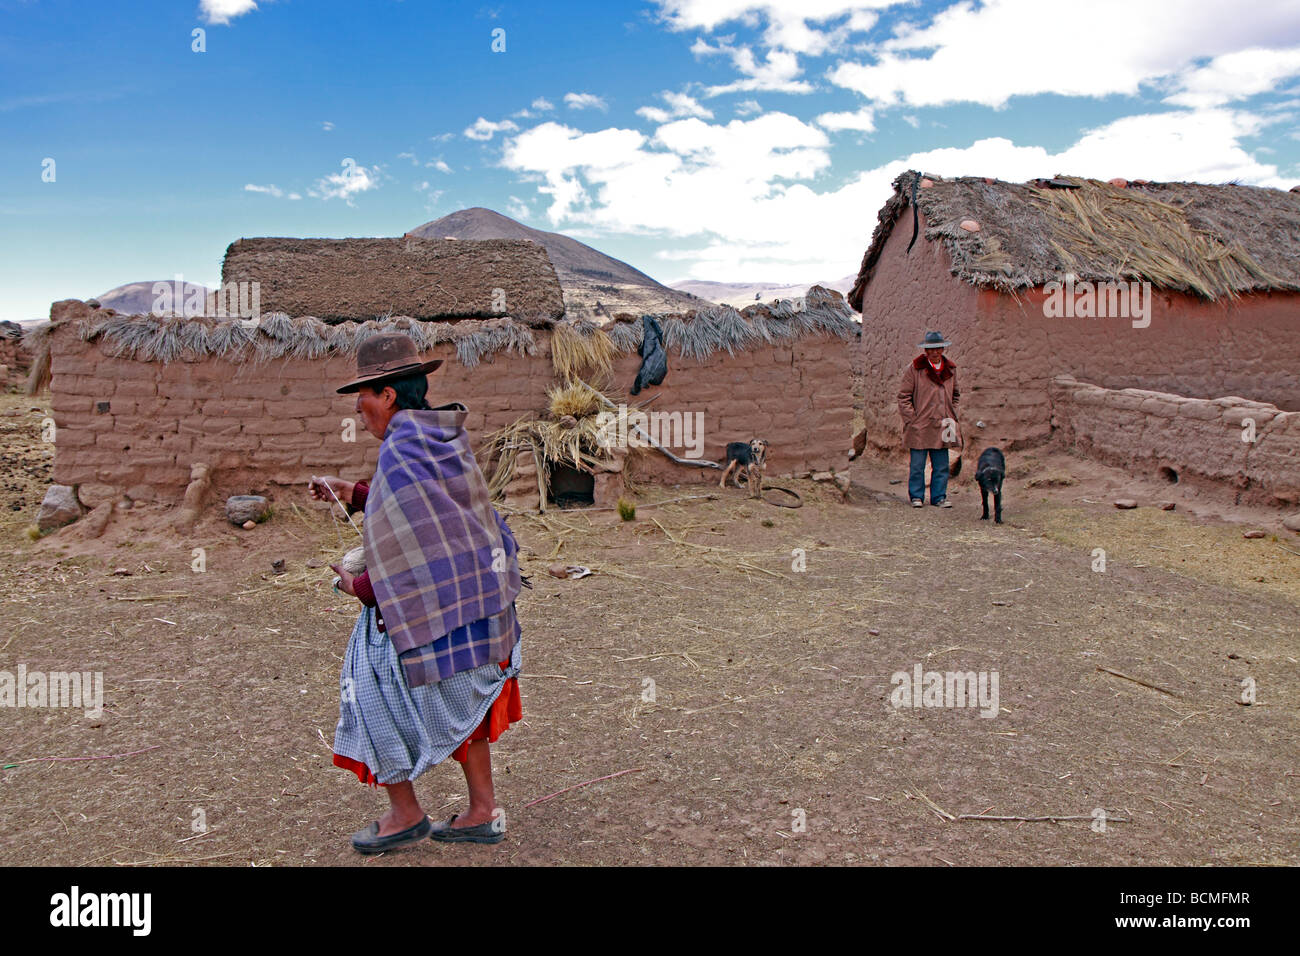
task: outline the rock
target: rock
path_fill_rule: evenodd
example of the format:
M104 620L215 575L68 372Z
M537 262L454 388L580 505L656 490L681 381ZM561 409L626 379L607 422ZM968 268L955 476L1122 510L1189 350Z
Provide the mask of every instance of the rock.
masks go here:
M1136 501L1132 499L1116 499L1113 503L1115 508L1128 510L1137 508L1138 506Z
M930 188L934 186L934 181L928 178L922 178L919 183L919 188Z
M967 219L960 222L960 228L968 232L973 233L980 231L980 225L976 220Z
M132 572L128 569L124 567L120 567L115 569L110 573L114 576L132 576Z
M77 496L81 504L86 508L93 509L104 503L114 503L120 500L122 496L122 490L114 485L94 483L85 483L77 486Z
M182 505L173 519L174 528L183 533L191 530L198 519L211 486L210 467L207 463L198 462L191 465L190 481L185 491Z
M881 632L877 629L869 629L868 631L869 635L874 636L879 636Z
M252 530L258 526L256 522L252 520L248 520L242 524L242 528L246 530Z
M1243 538L1250 539L1261 539L1267 536L1265 530L1253 529L1242 533Z
M104 532L111 518L114 508L112 501L106 501L94 508L90 513L78 526L84 539L91 539L100 537Z
M277 574L281 574L285 573L286 565L284 558L280 558L272 561L271 565L273 573Z
M1282 523L1285 528L1294 532L1300 533L1300 513L1298 513L1284 518Z
M269 502L266 497L254 495L236 495L228 498L226 504L226 515L232 524L246 526L248 522L256 522L265 516L269 508Z
M45 495L38 514L37 524L40 531L48 531L71 523L79 519L83 512L74 490L70 485L50 485Z
M1160 510L1167 511L1174 511L1176 507L1175 502L1170 501L1160 502L1159 506Z
M1119 177L1108 180L1109 184L1118 188L1127 188L1128 184L1128 181Z
M557 578L567 579L568 575L567 565L563 563L557 563L548 567L547 572Z
M318 569L324 567L326 563L314 557L306 562L306 567L312 569Z
M812 480L820 482L833 481L835 477L833 472L826 471L822 472L814 472L812 475Z

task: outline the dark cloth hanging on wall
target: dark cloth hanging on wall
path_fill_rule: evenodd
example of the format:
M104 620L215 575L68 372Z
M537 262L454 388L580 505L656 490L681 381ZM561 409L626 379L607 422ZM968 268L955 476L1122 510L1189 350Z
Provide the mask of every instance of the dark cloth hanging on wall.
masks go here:
M645 386L656 386L662 383L668 371L667 358L663 343L663 331L656 319L649 315L642 315L643 335L640 351L642 363L630 393L636 396Z

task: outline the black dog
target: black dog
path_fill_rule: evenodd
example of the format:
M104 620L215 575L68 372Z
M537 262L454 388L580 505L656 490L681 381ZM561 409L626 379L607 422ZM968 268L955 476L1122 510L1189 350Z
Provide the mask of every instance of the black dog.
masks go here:
M983 506L982 521L989 518L989 495L993 494L995 506L995 523L1002 523L1002 487L1005 476L1005 460L1001 450L991 447L984 450L978 459L975 477L980 486Z

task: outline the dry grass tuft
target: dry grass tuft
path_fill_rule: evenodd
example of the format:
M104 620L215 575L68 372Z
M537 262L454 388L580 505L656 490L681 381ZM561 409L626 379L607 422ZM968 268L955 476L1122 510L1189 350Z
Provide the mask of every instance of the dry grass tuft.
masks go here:
M569 381L568 383L555 385L548 388L549 412L552 418L559 419L567 415L580 419L597 413L602 408L602 395L583 381Z
M612 364L618 352L608 333L588 322L559 324L554 327L551 342L553 365L557 374L567 381L581 374L594 372L599 376L612 375Z

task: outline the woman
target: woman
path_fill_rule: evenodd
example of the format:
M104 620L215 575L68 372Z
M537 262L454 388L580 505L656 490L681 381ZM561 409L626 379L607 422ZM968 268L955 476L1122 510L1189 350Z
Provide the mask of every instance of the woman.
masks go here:
M367 570L356 577L335 566L340 588L365 604L353 630L340 679L341 711L334 742L335 764L355 772L362 782L386 787L391 809L350 841L361 854L382 852L431 838L437 841L495 843L504 838L504 821L494 799L489 744L522 715L517 679L520 665L519 626L513 603L520 587L516 545L508 528L490 504L486 485L467 441L464 406L453 404L434 409L426 402L427 375L442 361L420 362L412 339L399 333L374 336L358 347L358 377L337 391L357 394L356 409L367 431L383 442L373 482L350 482L334 476L312 479L310 497L365 510L363 530ZM431 823L417 800L411 781L449 755L462 763L469 792L469 809L442 822Z

